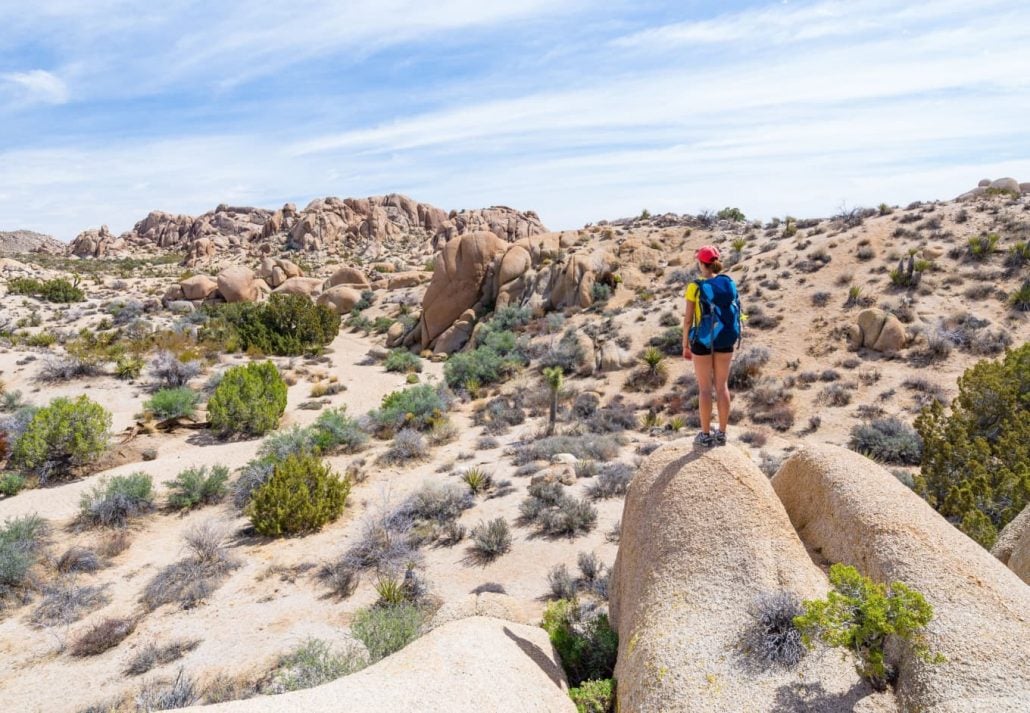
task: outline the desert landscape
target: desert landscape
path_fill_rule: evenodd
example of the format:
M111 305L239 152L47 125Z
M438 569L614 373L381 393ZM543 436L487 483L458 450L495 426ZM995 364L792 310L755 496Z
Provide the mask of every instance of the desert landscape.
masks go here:
M69 245L31 232L0 233L0 695L4 711L157 711L202 706L211 711L821 711L1026 711L1030 700L1030 183L986 178L955 199L853 208L828 217L751 220L738 209L599 220L578 230L549 232L535 212L504 207L446 211L401 195L321 200L273 209L222 205L198 217L153 211L120 236L103 227L83 231ZM705 243L718 246L747 316L729 379L734 401L727 445L696 446L698 385L682 351L683 289L698 277L694 252ZM843 633L826 623L837 596L868 617Z

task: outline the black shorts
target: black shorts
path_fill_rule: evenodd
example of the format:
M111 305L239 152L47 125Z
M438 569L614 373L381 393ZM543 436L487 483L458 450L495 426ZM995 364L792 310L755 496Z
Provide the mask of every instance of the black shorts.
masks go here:
M692 354L698 356L706 356L712 354L712 350L704 346L691 344L690 349ZM713 350L717 353L733 353L734 347L717 347Z

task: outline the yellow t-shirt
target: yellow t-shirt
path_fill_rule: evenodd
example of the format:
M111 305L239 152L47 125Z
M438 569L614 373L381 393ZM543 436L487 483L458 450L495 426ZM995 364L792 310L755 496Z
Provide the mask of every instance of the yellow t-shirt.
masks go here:
M694 306L694 315L691 326L696 326L699 324L701 317L701 309L698 294L699 288L696 282L692 282L687 285L684 295L687 302L693 302Z

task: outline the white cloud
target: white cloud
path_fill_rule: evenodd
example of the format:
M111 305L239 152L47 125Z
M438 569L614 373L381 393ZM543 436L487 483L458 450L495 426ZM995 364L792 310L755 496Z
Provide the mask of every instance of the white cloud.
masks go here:
M25 72L13 72L0 75L0 81L4 82L13 92L15 96L14 102L21 104L33 104L37 103L52 104L62 104L67 102L69 98L69 93L67 85L61 78L46 70L38 69Z

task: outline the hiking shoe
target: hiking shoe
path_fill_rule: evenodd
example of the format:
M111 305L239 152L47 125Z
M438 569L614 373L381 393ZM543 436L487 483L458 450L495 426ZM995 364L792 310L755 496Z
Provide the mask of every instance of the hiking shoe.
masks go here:
M711 448L715 443L715 438L711 434L700 432L695 437L694 442L695 444Z
M716 445L725 445L727 441L727 434L723 431L717 429L712 434Z

